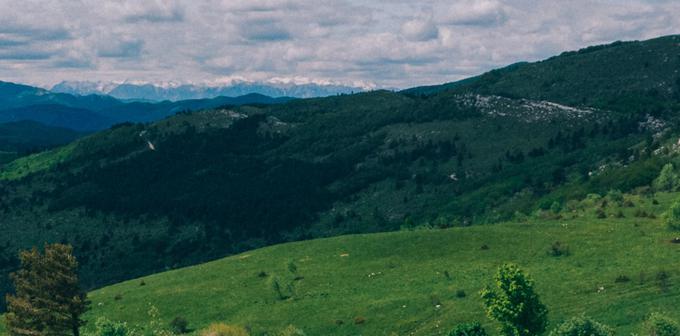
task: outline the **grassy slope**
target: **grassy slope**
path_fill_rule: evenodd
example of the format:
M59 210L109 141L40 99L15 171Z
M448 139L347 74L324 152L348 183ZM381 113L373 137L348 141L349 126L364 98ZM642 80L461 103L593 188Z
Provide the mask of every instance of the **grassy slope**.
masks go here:
M17 159L7 164L0 172L0 179L12 180L16 180L37 172L52 168L69 157L75 147L75 142L68 145L48 151L35 154Z
M439 335L460 322L474 320L493 326L484 316L478 291L490 282L496 267L507 261L518 263L536 279L539 294L549 307L551 324L584 312L615 327L623 335L636 331L643 316L652 311L664 311L676 318L680 318L677 302L680 292L678 261L680 246L669 243L674 234L664 228L661 219L641 219L633 217L634 208L621 208L627 218L595 219L592 205L564 215L570 219L544 220L432 231L401 232L347 236L272 246L201 265L144 277L145 287L137 279L101 289L91 293L93 309L87 317L91 320L100 315L137 324L146 321L146 312L151 304L159 308L164 319L185 316L196 329L215 321L251 326L255 336L293 324L312 335ZM636 206L660 215L676 195L658 194L659 205L653 205L650 198L632 197ZM271 284L272 276L280 279L282 286L294 283L294 297L287 300L278 300ZM545 252L555 240L569 245L572 255L565 257L551 257ZM655 276L661 269L670 273L670 282L665 292ZM287 264L295 262L302 280L294 281ZM630 282L614 283L620 275L629 276ZM460 299L455 296L456 290L464 290L469 296ZM356 326L353 319L364 316L366 323ZM609 214L619 211L614 205L606 209ZM267 277L257 276L266 271ZM486 244L489 250L479 249ZM435 308L439 299L441 307Z

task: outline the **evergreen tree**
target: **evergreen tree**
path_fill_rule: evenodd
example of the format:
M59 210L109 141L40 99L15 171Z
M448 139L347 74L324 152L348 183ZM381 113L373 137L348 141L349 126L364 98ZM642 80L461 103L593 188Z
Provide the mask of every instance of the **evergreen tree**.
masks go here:
M487 309L487 315L491 318L497 320L501 325L500 331L503 336L533 336L542 334L546 330L547 320L547 309L540 301L534 290L533 281L527 276L514 264L507 264L498 269L495 280L498 291L486 289L480 293Z
M36 248L26 251L22 251L19 256L21 265L19 270L11 275L15 290L15 294L7 296L7 305L6 325L10 335L15 336L61 336L68 335L79 336L79 329L84 323L80 316L88 309L89 302L86 297L86 293L80 290L77 272L78 263L72 252L71 245L55 244L46 244L42 253Z

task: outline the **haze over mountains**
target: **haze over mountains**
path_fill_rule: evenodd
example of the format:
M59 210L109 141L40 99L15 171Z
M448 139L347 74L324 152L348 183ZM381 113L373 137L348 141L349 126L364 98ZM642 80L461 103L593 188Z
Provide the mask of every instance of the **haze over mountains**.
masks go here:
M305 83L305 84L288 83L236 81L229 84L221 84L211 85L168 83L162 84L125 82L121 83L107 82L75 81L62 81L51 88L52 92L80 95L88 95L92 94L107 95L123 100L176 101L180 100L214 98L219 96L236 97L254 93L274 97L286 97L305 98L329 96L339 94L346 94L365 91L368 87L358 87L330 84Z

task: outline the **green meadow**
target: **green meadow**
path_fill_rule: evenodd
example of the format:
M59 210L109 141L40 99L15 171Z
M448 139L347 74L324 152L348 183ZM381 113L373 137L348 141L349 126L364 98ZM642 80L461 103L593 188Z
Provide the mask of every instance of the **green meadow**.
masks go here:
M166 322L180 316L188 320L190 328L198 330L216 321L247 327L253 335L269 335L291 324L311 335L444 335L459 322L480 321L495 334L495 324L485 317L479 291L490 283L497 267L506 262L517 263L535 279L538 293L549 308L550 327L572 316L584 313L613 327L622 335L638 332L644 315L656 311L665 312L675 319L680 318L677 303L680 297L679 270L680 244L673 244L674 233L665 228L662 215L677 194L658 194L654 196L626 196L624 201L592 198L572 203L558 213L543 212L524 220L499 224L445 229L423 229L386 233L344 236L271 246L203 264L144 277L100 289L91 293L92 309L85 318L92 321L100 316L142 327L148 320L147 312L151 306L157 307ZM597 208L602 208L607 217L596 216Z

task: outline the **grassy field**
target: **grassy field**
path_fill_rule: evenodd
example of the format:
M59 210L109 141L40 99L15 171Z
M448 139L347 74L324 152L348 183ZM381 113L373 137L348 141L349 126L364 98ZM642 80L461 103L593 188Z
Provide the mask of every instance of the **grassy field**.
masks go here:
M91 293L92 308L87 317L91 322L100 316L137 325L146 324L149 307L156 306L166 322L180 315L188 320L191 328L200 329L212 322L225 322L249 327L254 335L266 335L292 324L311 335L445 335L456 323L478 320L495 332L494 324L484 316L479 290L490 284L496 268L504 262L516 262L535 278L538 292L549 308L551 326L571 316L585 313L614 327L623 335L638 331L642 318L652 311L662 311L680 320L677 303L680 296L680 244L670 243L675 234L666 229L660 216L677 195L658 194L654 205L651 197L625 196L635 206L610 203L604 208L609 217L597 220L595 212L601 201L584 201L561 213L562 219L532 219L522 222L441 230L425 230L346 236L279 245L252 251L201 265L154 275L104 288ZM569 256L554 257L547 252L556 240L568 246ZM655 214L658 218L638 218L633 214L640 210ZM280 294L274 288L274 282L279 282ZM625 218L614 218L620 210Z

